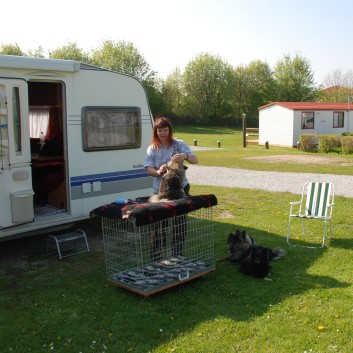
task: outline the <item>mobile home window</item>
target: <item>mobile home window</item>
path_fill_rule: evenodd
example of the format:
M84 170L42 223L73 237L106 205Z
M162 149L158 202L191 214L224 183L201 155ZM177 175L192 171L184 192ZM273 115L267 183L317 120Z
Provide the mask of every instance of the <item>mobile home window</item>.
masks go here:
M85 151L91 151L115 149L120 149L137 148L141 146L141 113L140 108L136 107L84 107L82 110L83 147Z
M313 129L314 127L314 112L302 112L302 129Z
M20 101L19 88L17 87L13 87L12 97L13 113L13 122L14 134L15 150L17 155L21 155L22 153L22 135L21 118Z
M334 112L333 115L333 128L343 128L344 126L344 112Z

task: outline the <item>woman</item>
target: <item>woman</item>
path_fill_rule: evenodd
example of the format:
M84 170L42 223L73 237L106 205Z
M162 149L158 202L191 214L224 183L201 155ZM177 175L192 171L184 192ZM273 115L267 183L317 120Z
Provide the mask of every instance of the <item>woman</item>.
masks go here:
M156 118L153 129L152 143L148 148L145 163L145 168L150 176L154 177L153 188L154 193L157 194L162 176L167 172L166 166L169 161L181 163L186 160L188 162L192 164L199 163L197 158L188 145L181 140L174 139L173 134L172 125L169 119L165 116L161 116ZM186 177L183 180L183 187L186 195L189 195L190 186Z
M166 116L156 117L153 129L152 143L148 148L145 163L145 167L149 175L154 177L153 186L154 193L157 195L162 176L167 172L166 164L170 161L179 163L183 163L185 160L192 164L198 163L198 159L187 144L182 141L173 138L172 124ZM168 223L167 221L163 221L154 227L152 239L151 259L156 262L166 256L165 249L166 251ZM175 219L173 230L173 258L183 254L183 248L186 232L186 216L180 216ZM186 195L189 195L190 186L186 177L184 177L182 184Z

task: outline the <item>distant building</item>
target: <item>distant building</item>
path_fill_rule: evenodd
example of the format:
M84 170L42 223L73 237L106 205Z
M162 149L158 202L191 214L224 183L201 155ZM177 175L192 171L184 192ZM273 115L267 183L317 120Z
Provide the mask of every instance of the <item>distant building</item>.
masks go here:
M259 108L259 144L264 146L267 141L270 146L274 146L295 147L300 138L300 135L309 133L326 134L335 134L340 135L345 132L353 132L353 112L349 112L353 106L352 102L342 103L297 102L273 102Z

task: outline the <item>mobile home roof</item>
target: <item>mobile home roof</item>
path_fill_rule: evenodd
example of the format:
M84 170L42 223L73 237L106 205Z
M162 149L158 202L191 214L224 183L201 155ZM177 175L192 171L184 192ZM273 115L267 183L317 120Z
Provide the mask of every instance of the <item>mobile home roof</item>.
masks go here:
M260 110L273 106L277 105L291 110L346 110L349 108L348 103L330 103L310 102L273 102L266 105L259 107L259 111Z
M19 56L5 55L0 55L0 68L8 68L29 69L33 69L48 70L68 72L76 72L80 70L81 64L80 62L71 60L47 59L41 58L35 58Z

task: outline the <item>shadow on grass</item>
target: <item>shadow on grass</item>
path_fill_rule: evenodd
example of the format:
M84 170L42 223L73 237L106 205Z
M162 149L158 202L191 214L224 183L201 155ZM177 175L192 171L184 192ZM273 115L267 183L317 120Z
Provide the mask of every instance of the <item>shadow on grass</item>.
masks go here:
M326 249L309 249L288 247L283 237L252 228L246 228L260 245L271 247L283 246L287 252L285 258L272 262L271 281L267 281L245 276L239 272L237 264L228 264L225 260L228 254L226 241L229 231L233 231L236 226L230 223L214 222L217 269L203 277L169 289L146 298L107 283L105 279L105 267L102 249L98 246L90 253L83 254L61 261L51 258L48 268L40 268L36 271L12 274L13 280L17 283L16 292L9 293L8 288L0 287L3 308L14 323L3 324L7 328L6 337L15 336L19 328L26 339L26 345L34 351L54 337L67 337L67 344L74 342L83 350L88 350L92 341L127 351L132 347L134 352L147 352L185 333L197 329L198 325L223 317L238 322L252 321L255 317L264 315L271 306L278 304L293 296L299 295L313 289L342 288L349 285L328 276L319 276L308 273L309 267L325 253ZM335 239L334 246L351 247L352 242L344 239ZM29 256L32 262L41 253L37 249L33 249L35 256ZM28 246L28 240L18 241L15 246ZM37 244L43 247L45 238ZM98 243L99 236L93 239ZM41 248L42 256L45 249ZM12 305L15 299L16 307ZM31 288L30 292L25 288Z
M349 238L335 238L335 237L331 240L331 244L330 244L332 247L346 249L353 249L353 239Z
M229 264L224 260L227 256L227 249L226 240L229 232L225 229L234 230L234 224L229 224L214 222L215 233L225 235L216 239L217 270L201 278L156 294L146 299L142 299L136 295L120 289L116 291L118 297L123 296L131 305L140 307L141 311L122 310L120 314L139 332L134 339L136 345L147 336L151 337L151 332L157 332L161 329L168 334L162 340L168 342L171 338L194 329L201 323L223 317L236 321L251 321L254 317L261 316L269 310L271 306L278 304L289 298L313 289L343 288L350 285L328 276L320 276L309 274L307 271L313 263L325 253L326 249L315 249L295 248L287 246L284 238L274 234L265 233L255 229L246 229L256 236L257 244L276 248L281 243L287 252L285 257L271 263L271 274L272 282L248 277L239 272L238 264ZM158 344L162 343L159 338Z

